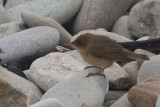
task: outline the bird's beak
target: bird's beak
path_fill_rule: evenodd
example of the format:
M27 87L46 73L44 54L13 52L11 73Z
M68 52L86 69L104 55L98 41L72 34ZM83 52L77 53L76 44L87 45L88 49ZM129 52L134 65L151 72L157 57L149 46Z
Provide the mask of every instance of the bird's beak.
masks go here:
M66 46L72 46L71 42L70 44L63 44Z

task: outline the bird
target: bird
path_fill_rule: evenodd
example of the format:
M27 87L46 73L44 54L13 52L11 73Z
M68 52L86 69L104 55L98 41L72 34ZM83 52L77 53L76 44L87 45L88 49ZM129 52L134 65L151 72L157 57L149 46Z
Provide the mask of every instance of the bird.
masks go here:
M92 66L88 66L84 69L95 67L96 68L101 68L103 72L105 68L110 67L113 63L117 61L128 62L134 61L138 59L149 60L148 56L140 54L134 53L126 49L122 46L116 41L108 37L103 35L99 35L90 33L85 33L80 35L69 44L78 51L82 57L84 61L91 65ZM102 74L100 73L89 73L87 77L91 76L100 75Z

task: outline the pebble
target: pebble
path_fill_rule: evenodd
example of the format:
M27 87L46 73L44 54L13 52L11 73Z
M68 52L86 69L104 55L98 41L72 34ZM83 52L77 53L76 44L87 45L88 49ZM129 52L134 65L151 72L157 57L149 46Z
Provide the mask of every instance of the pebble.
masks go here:
M8 10L15 21L17 21L21 20L21 12L24 10L26 10L34 12L43 16L49 17L49 18L53 19L61 24L63 24L68 21L77 13L81 6L82 2L82 0L64 0L34 0L30 0L28 1L24 0L20 2L19 1L19 0L15 0L13 1L11 0L7 2L9 4L14 4L11 6L6 6L8 5L4 6L8 8ZM17 2L18 1L18 3L17 4L13 2ZM30 21L32 21L31 19Z
M143 81L144 82L139 83L130 89L128 93L128 98L131 103L136 107L154 107L156 106L156 102L158 98L158 97L160 94L160 75L158 74L159 75L155 75L150 77Z
M30 75L32 79L39 87L45 91L46 91L57 84L58 83L68 76L72 76L70 75L74 73L74 72L78 72L84 69L85 67L85 65L77 60L66 54L57 52L52 52L54 53L51 53L34 61L31 66L29 72Z
M59 100L55 98L49 98L47 99L41 100L40 102L36 103L34 105L28 106L31 107L64 107L64 104Z
M27 102L29 102L30 105L33 104L39 101L42 95L42 93L39 88L34 84L33 83L25 79L24 79L21 77L3 68L3 67L0 67L0 70L1 72L0 72L0 80L4 86L5 88L3 89L3 88L0 88L0 96L3 95L2 93L4 93L3 90L6 90L6 92L8 91L9 93L5 93L4 98L7 99L9 104L11 104L12 103L12 100L16 104L16 102L18 100L18 102L23 104L24 103L24 104L27 104ZM2 102L1 102L1 100L0 100L0 106ZM13 90L15 90L15 93L13 92ZM14 99L17 98L17 100ZM5 107L8 107L8 106L5 106ZM27 106L24 106L24 107L27 107ZM16 97L19 96L18 98ZM1 96L0 99L2 98ZM19 100L18 98L20 98ZM2 92L1 89L2 89ZM8 99L11 98L11 99ZM9 87L7 88L7 87ZM12 99L12 98L14 98ZM0 85L1 86L1 85ZM12 91L11 90L12 90ZM13 96L12 96L13 95ZM29 97L29 98L28 98ZM10 100L11 100L11 101ZM29 101L28 101L29 100ZM15 106L16 107L16 106Z
M119 17L125 14L130 5L133 1L134 0L122 0L117 3L117 0L84 0L82 6L82 7L79 12L75 19L73 26L73 33L75 34L83 30L92 29L100 28L104 28L108 30L109 32L111 29L111 28L116 21Z
M8 23L2 24L0 26L0 38L2 38L9 35L16 33L25 29L25 26L24 28L23 23L17 22L12 22Z
M59 42L59 34L57 30L53 28L44 26L40 26L42 27L36 27L29 29L13 34L10 35L1 39L0 40L0 48L2 49L3 53L0 53L0 57L3 61L4 63L9 64L14 64L19 67L22 68L24 68L30 66L31 61L35 60L35 59L44 55L52 51L54 48ZM27 62L28 60L28 64Z
M81 107L83 104L84 106L85 107L100 107L102 106L104 101L105 95L108 91L109 86L108 83L107 79L106 79L102 76L95 76L85 77L89 74L87 73L92 73L99 72L99 69L91 68L92 69L83 70L74 74L70 77L65 79L65 80L59 83L50 89L43 95L41 100L43 100L49 98L56 98L60 100L64 103L65 107Z
M68 47L63 44L71 43L70 42L71 38L72 38L71 34L68 33L59 23L52 19L45 17L42 16L35 13L34 13L27 11L23 11L21 14L23 22L29 27L45 26L47 26L55 28L60 34L60 40L59 45L66 47ZM68 46L69 48L71 47L69 46Z
M159 4L160 6L160 1L158 0L145 0L135 5L132 9L129 15L128 21L128 25L129 33L134 36L139 38L141 37L148 36L153 35L151 34L155 31L158 31L160 28L160 20L159 22L160 16L160 9Z

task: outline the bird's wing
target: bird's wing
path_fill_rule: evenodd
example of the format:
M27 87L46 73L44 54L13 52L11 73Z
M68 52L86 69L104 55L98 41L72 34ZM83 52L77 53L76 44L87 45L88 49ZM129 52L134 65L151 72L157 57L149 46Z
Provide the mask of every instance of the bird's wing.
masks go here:
M126 55L122 46L115 42L104 42L106 43L102 43L94 44L96 45L91 47L94 47L89 49L90 54L99 58L106 59L108 59L118 61L131 61L135 60L131 58Z

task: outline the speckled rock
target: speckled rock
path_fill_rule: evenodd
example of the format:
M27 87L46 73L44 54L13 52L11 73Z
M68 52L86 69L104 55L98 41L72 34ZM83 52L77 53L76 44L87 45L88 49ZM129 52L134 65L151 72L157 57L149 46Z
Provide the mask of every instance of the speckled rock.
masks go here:
M36 103L34 105L28 106L31 107L65 107L63 103L59 100L55 98L49 98L47 99L41 100L40 102Z
M17 66L22 67L22 65L25 66L27 66L27 64L24 63L27 62L27 61L31 63L31 61L35 60L35 59L44 55L52 51L57 44L58 44L60 36L57 30L53 28L44 26L40 26L42 27L37 27L25 30L8 36L1 39L0 40L0 47L4 52L0 54L0 56L4 62L4 63L9 64L14 64ZM29 64L28 64L29 67L31 65Z
M141 67L139 71L137 81L138 83L143 81L149 77L156 74L160 74L160 68L159 63L160 59L160 55L158 55L151 57L150 60L144 62Z
M133 37L129 34L128 29L127 23L128 19L128 15L124 15L126 16L121 16L116 22L113 27L112 32L123 36L125 37L133 40Z
M42 16L35 13L34 13L27 11L23 11L21 14L23 22L28 26L30 27L45 26L49 26L54 28L57 29L60 34L60 40L59 45L61 45L65 47L68 47L63 44L71 43L70 42L71 38L72 38L71 34L68 33L59 23L52 19L45 17Z
M129 16L128 21L128 25L129 33L134 36L136 37L151 36L154 31L158 31L160 28L160 20L159 22L160 16L160 1L158 0L145 0L135 5L132 9Z
M76 60L70 56L69 55L57 52L53 52L55 53L51 53L45 56L40 58L33 62L30 68L30 72L29 73L34 82L42 89L46 91L68 76L71 76L72 73L81 71L81 70L85 68L85 65ZM42 79L39 79L40 78Z
M18 96L24 98L24 100L21 100L27 102L27 95L29 98L29 104L33 104L39 101L42 95L41 91L39 89L36 85L21 77L7 70L2 67L0 67L0 81L4 81L6 85L7 84L10 84L6 86L8 87L12 87L11 89L15 88L13 89L17 92L18 89L18 93L17 94L21 96ZM11 93L9 94L13 93L11 94L16 95L16 93L14 93L10 90L7 91ZM1 92L1 90L0 91L0 96L2 95ZM18 98L18 97L15 96L15 98ZM13 97L11 96L10 96L11 98ZM19 99L15 100L17 101ZM15 107L17 106L12 106ZM23 106L26 107L28 106ZM0 90L1 89L2 89L1 87ZM12 98L11 100L13 100ZM7 107L6 105L5 107ZM8 96L9 98L9 95Z
M3 24L8 23L13 21L11 16L7 10L5 10L5 9L1 4L0 6L0 24Z
M133 1L134 0L123 0L119 1L115 0L84 0L82 7L75 20L73 27L73 33L75 34L83 30L99 28L104 28L110 31L113 25L119 17L125 14L130 5Z
M8 7L9 8L8 10L13 18L13 19L17 21L17 20L21 20L21 12L24 10L26 10L34 12L40 14L40 15L48 17L55 20L61 24L63 24L72 18L78 11L79 10L82 3L82 0L51 0L28 0L22 1L22 2L17 4L13 2L18 1L16 0L14 1L10 0L9 2L8 0L8 5L10 1L11 2L15 4L13 7ZM5 6L7 7L7 5Z
M109 86L107 80L102 76L95 76L85 77L89 74L87 73L92 73L99 72L99 69L91 68L92 69L83 70L80 72L73 74L71 77L67 78L63 81L59 83L50 89L42 96L42 100L48 98L56 98L60 100L64 103L65 107L81 107L82 105L85 107L100 107L102 106L104 101L105 95L108 91Z
M8 23L0 25L0 38L2 38L9 35L13 34L20 31L24 30L25 28L23 25L23 23L17 22L10 22L12 23Z

